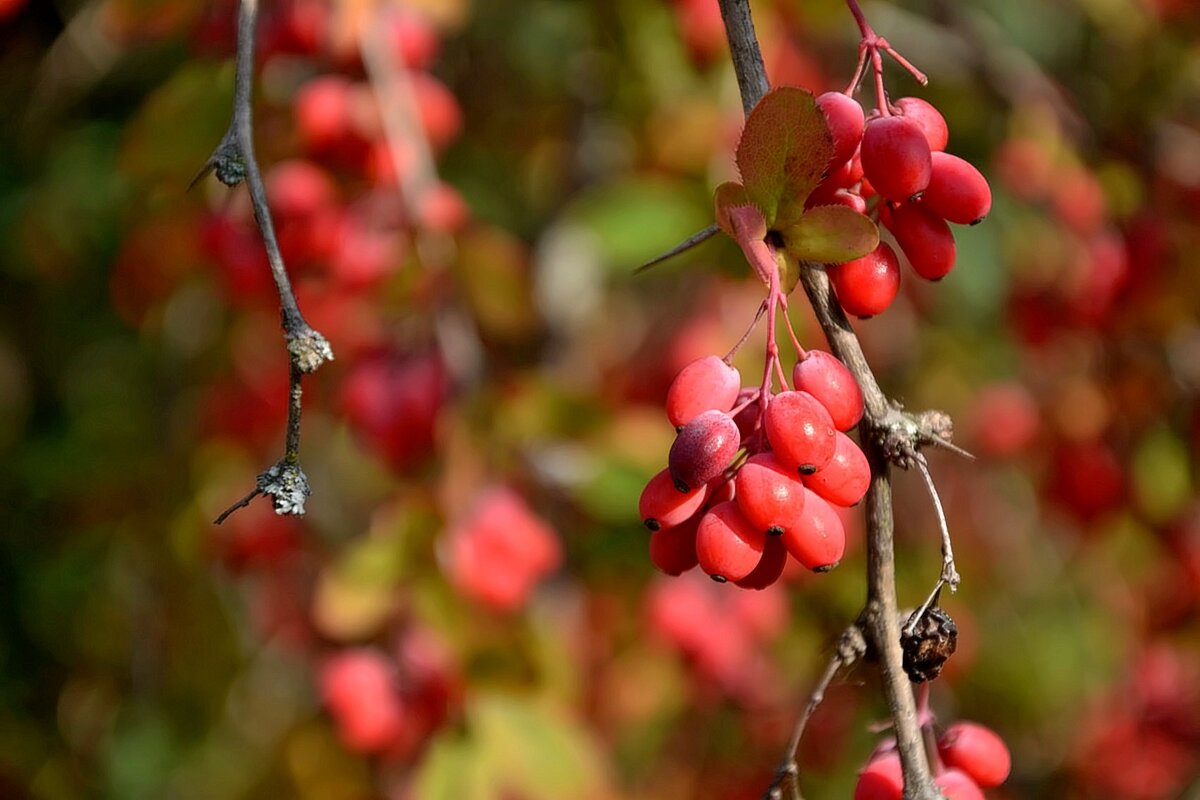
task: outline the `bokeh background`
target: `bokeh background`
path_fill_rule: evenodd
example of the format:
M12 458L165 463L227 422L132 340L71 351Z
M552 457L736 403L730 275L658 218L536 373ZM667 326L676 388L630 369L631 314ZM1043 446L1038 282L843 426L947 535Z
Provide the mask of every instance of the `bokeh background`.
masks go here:
M848 517L848 558L830 575L792 574L763 593L655 574L635 506L643 484L663 466L673 433L660 407L671 376L695 356L726 353L750 322L762 294L732 245L717 239L638 277L633 268L711 221L711 189L727 177L742 115L713 1L703 0L279 0L264 3L256 101L257 140L283 245L306 316L331 339L338 359L306 382L302 457L314 491L304 520L276 518L265 500L211 524L281 452L288 376L277 307L245 196L208 179L187 190L229 121L235 5L227 0L0 0L0 798L412 798L417 799L758 798L769 782L803 700L865 596L860 510ZM856 325L885 390L910 408L944 408L978 462L931 454L965 582L943 605L961 627L960 650L931 692L938 720L978 719L1002 734L1013 752L1013 776L989 798L1200 798L1200 505L1196 501L1200 409L1200 8L1188 0L914 0L864 6L875 28L931 76L927 89L890 64L889 88L933 101L950 123L950 148L989 175L996 203L986 223L958 230L959 267L938 285L905 274L901 297L884 315ZM754 4L773 83L843 89L853 69L858 31L836 0L776 0ZM805 797L846 798L886 719L872 667L860 665L833 685L801 752ZM917 476L896 475L901 604L920 603L940 567L933 511ZM792 313L806 345L821 346L820 333L799 300ZM745 376L761 367L761 331L738 356Z

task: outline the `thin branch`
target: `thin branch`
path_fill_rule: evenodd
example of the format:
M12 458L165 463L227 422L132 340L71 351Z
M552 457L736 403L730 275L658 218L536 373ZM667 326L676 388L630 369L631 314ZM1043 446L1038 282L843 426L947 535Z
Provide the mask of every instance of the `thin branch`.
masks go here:
M924 602L910 618L904 629L905 635L911 635L929 607L936 602L943 587L948 586L952 592L956 592L961 579L956 567L948 524L938 491L931 475L924 454L918 454L916 465L923 479L932 501L939 524L943 562L939 577L932 591Z
M824 701L824 694L839 671L848 668L865 655L867 647L861 628L856 623L841 634L836 650L814 688L796 724L787 748L787 757L777 773L776 778L764 796L764 800L782 800L784 788L789 788L793 799L801 797L797 780L799 772L798 760L801 741L807 725L816 709Z
M333 358L332 348L324 336L310 326L301 313L280 250L267 200L265 187L254 150L252 104L258 0L242 0L239 7L233 112L230 126L193 183L213 171L222 183L232 187L246 181L256 222L260 231L280 300L281 318L290 365L289 410L286 434L285 457L258 475L255 489L220 515L216 521L217 525L259 494L272 495L276 513L303 515L304 500L309 494L307 479L299 465L301 376L314 371Z
M236 511L242 508L247 507L254 498L261 494L261 491L256 487L240 499L231 505L220 514L214 521L214 525L221 525L230 516Z
M847 365L863 390L865 410L859 433L873 473L867 496L868 526L868 582L867 603L861 620L867 639L880 659L886 698L893 721L905 779L905 800L939 800L941 795L932 781L910 683L903 670L895 579L894 528L889 456L882 442L892 428L911 424L911 417L904 415L881 391L855 335L831 291L827 275L818 265L800 264L801 280L833 352ZM751 18L748 0L719 0L745 110L747 114L767 91L768 83Z

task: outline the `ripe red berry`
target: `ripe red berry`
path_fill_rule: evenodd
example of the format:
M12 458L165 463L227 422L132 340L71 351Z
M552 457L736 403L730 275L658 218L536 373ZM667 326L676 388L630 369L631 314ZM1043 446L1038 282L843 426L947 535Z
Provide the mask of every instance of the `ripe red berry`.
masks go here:
M920 98L914 97L906 97L897 100L894 104L902 116L914 122L920 128L928 143L931 151L936 152L944 150L948 141L948 127L943 116L932 104Z
M805 498L804 485L794 471L785 465L771 452L757 454L749 458L739 470L735 479L735 499L744 516L757 530L774 535L782 534L800 515Z
M682 493L677 490L668 470L663 469L648 481L639 499L639 513L646 527L652 531L679 525L697 513L703 505L708 495L708 486L702 483L689 492Z
M802 473L811 473L822 467L832 458L836 443L836 431L830 414L820 402L809 393L801 391L785 391L776 395L768 405L764 421L767 438L780 461L789 468L798 470Z
M688 363L676 376L669 387L665 405L668 418L673 426L679 427L685 425L703 411L714 409L724 412L731 410L738 398L741 387L741 379L739 371L717 356L709 355Z
M737 426L726 412L715 410L709 410L701 413L681 428L669 452L668 463L671 476L676 488L681 492L689 492L694 488L699 487L720 475L732 460L740 445L740 436Z
M935 783L942 791L947 800L985 800L985 796L979 786L965 773L956 769L950 769L935 778Z
M457 99L449 88L437 78L430 74L418 71L411 73L410 77L412 89L422 126L430 145L434 151L441 151L461 133L463 126L462 110Z
M928 280L940 280L954 268L956 254L954 238L946 222L925 210L922 203L904 203L894 207L891 212L888 226L914 270L919 276Z
M853 796L853 800L901 800L903 793L903 782L902 769L899 755L893 752L878 757L869 762L860 773Z
M732 500L717 505L704 514L699 523L696 534L696 553L701 568L719 582L742 580L750 575L760 562L765 544L765 534L750 524Z
M847 367L830 352L814 349L808 351L803 359L796 363L792 371L793 386L798 391L806 391L817 399L829 412L835 427L840 431L848 430L857 424L863 413L863 398L860 388Z
M827 267L827 272L842 306L847 313L863 318L875 316L888 308L898 294L901 277L898 258L890 245L881 241L875 250L855 260Z
M805 567L811 570L823 572L833 568L842 558L845 548L845 529L839 515L827 501L806 488L804 508L799 519L785 530L782 538L790 554Z
M991 207L991 193L987 180L975 167L965 160L943 152L934 152L931 158L932 169L930 181L921 199L922 203L930 213L957 224L976 224L986 216Z
M698 516L688 519L679 525L660 528L652 533L649 540L649 552L652 563L662 572L668 575L677 576L695 567L698 562L696 550L696 535L700 519Z
M816 103L826 117L835 149L830 163L837 164L845 162L852 157L862 138L864 126L864 112L862 106L851 97L843 93L830 91L816 97Z
M293 112L298 133L307 146L316 149L328 148L340 142L350 131L350 81L341 75L323 75L311 79L297 90L293 103Z
M781 576L785 567L788 554L786 547L780 537L768 536L764 541L764 548L759 563L749 575L735 582L738 587L755 590L762 590L774 584Z
M893 201L904 201L923 191L929 182L931 173L931 160L930 147L920 127L914 121L902 116L872 118L866 125L861 146L861 157L865 177L879 194Z
M966 773L979 787L988 788L998 786L1007 779L1011 768L1011 756L1003 740L993 731L979 723L964 721L950 725L938 740L939 754L946 765Z
M378 752L388 749L398 738L407 722L400 696L395 685L396 665L381 652L368 648L342 650L323 664L320 671L321 695L337 725L338 733L348 747L361 752Z
M804 485L831 503L839 506L848 507L860 501L865 494L870 482L871 473L866 457L856 443L840 431L837 435L837 446L833 458L823 467L814 474L803 476Z

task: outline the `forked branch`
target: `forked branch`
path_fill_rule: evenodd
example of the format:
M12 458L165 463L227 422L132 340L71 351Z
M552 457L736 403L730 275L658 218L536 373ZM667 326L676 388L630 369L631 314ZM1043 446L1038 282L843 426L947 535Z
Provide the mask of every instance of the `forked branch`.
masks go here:
M302 375L313 372L334 357L331 346L324 336L310 326L301 314L280 250L269 208L264 184L254 151L253 136L252 95L258 10L258 0L242 0L239 6L234 102L231 124L193 184L211 172L223 183L231 187L246 181L255 218L262 237L280 300L282 324L290 365L289 406L284 457L258 475L254 489L214 520L218 524L260 494L271 495L277 513L302 515L310 487L299 462Z

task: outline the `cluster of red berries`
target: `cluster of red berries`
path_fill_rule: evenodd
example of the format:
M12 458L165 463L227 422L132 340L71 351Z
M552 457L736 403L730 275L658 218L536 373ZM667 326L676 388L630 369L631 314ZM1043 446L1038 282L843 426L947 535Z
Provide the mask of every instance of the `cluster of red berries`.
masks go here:
M792 375L794 389L772 394L762 387L742 388L739 370L713 354L687 364L670 385L666 401L667 416L678 431L665 469L653 477L642 492L638 511L651 532L650 555L658 569L676 576L698 565L715 580L757 590L773 584L782 574L789 552L801 565L816 571L828 571L840 561L845 547L845 530L834 506L852 506L864 496L870 479L869 464L857 444L844 433L858 423L863 411L862 393L847 367L826 351L810 350L795 364Z
M844 92L825 92L815 100L828 121L834 148L830 173L809 197L807 206L842 204L866 214L869 200L876 197L874 211L880 223L890 231L917 275L928 280L939 280L951 271L956 261L955 240L948 223L976 224L991 210L991 192L987 181L971 163L945 152L949 130L941 113L927 101L912 97L901 98L884 113L878 110L867 116L859 103ZM874 251L858 259L829 267L828 273L845 311L860 317L874 316L888 307L899 291L900 275L897 255L889 243L881 242Z
M993 731L979 723L963 721L951 725L938 737L935 782L947 800L984 800L983 790L998 786L1006 780L1011 768L1011 756L1003 740ZM892 740L878 748L860 774L853 796L854 800L900 800L903 796L903 781L900 757Z

